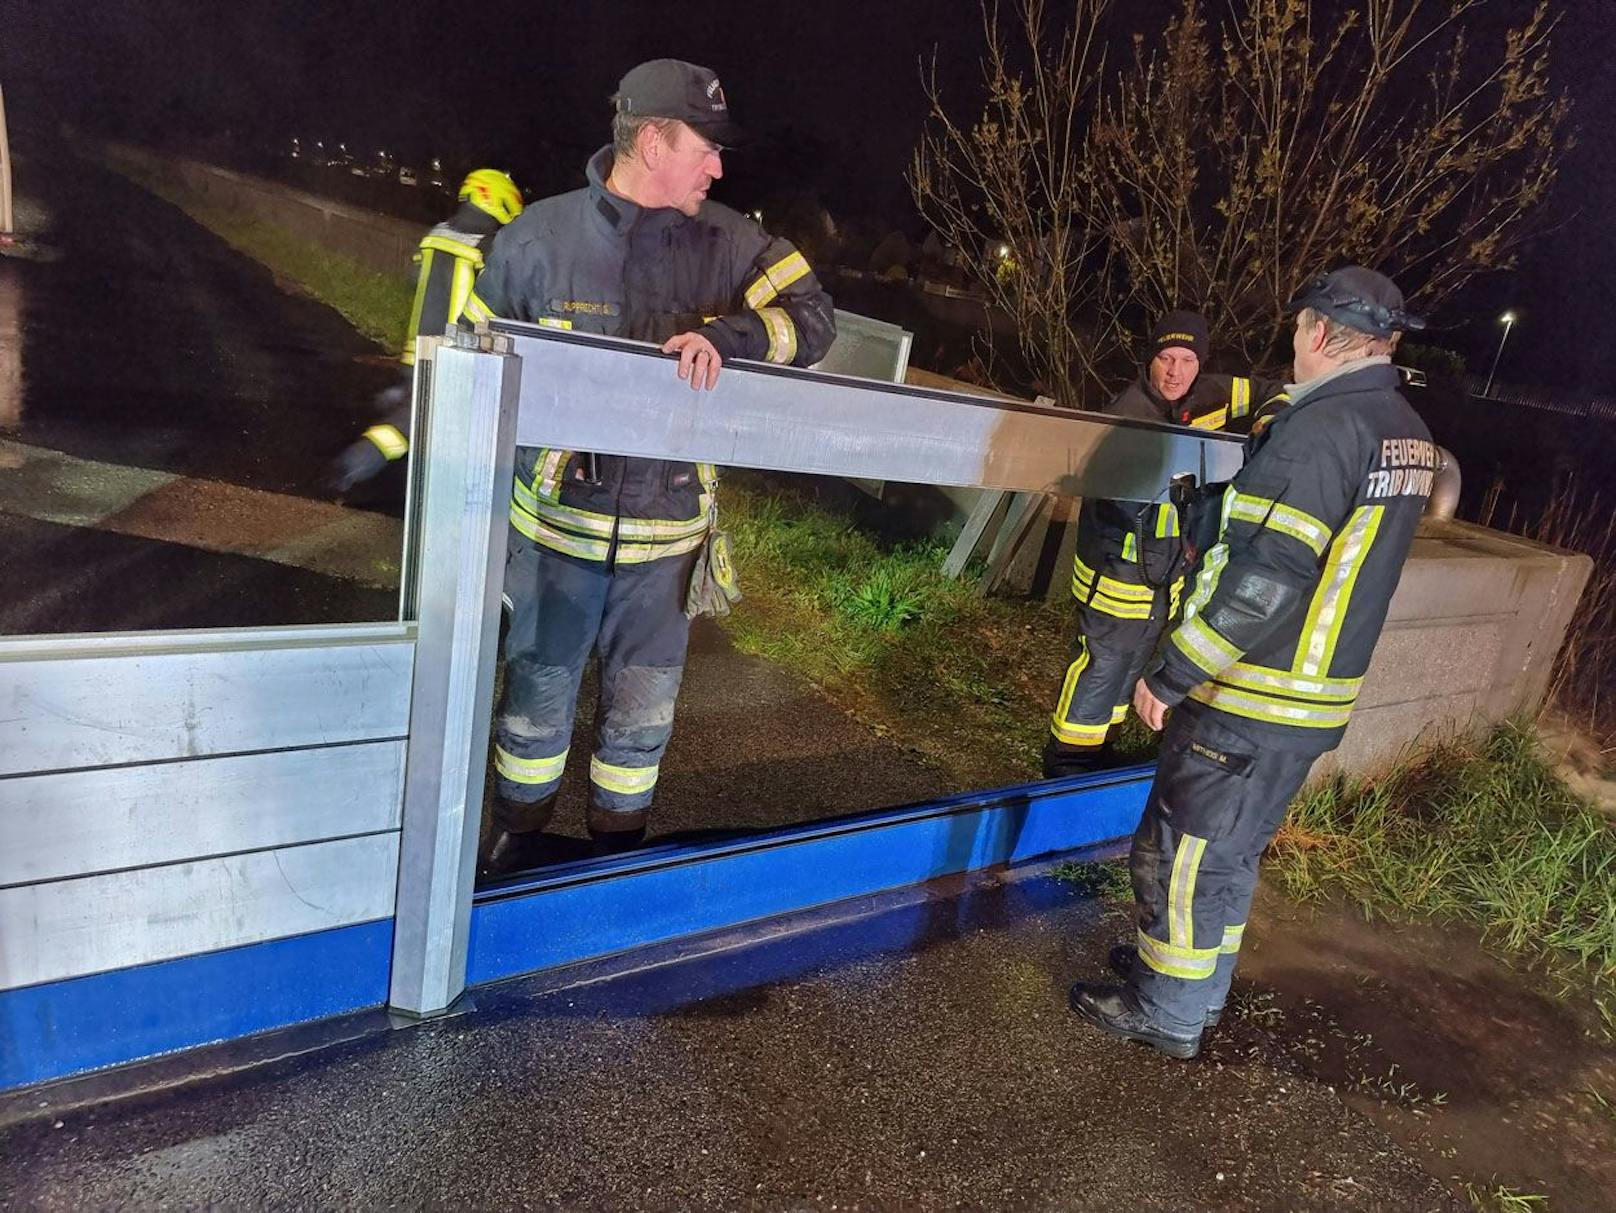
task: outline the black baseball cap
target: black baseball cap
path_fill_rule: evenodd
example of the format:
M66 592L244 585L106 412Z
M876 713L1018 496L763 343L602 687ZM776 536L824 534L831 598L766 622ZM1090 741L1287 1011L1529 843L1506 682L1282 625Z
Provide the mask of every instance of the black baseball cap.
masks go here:
M617 113L647 118L670 118L682 121L707 139L722 146L732 146L744 140L744 132L731 120L725 94L716 74L707 68L677 59L655 59L634 67L622 78L614 99Z
M1388 277L1376 271L1360 266L1346 266L1317 277L1296 291L1285 307L1290 313L1310 308L1349 327L1376 337L1387 338L1395 332L1418 330L1426 327L1425 319L1406 312L1403 293Z

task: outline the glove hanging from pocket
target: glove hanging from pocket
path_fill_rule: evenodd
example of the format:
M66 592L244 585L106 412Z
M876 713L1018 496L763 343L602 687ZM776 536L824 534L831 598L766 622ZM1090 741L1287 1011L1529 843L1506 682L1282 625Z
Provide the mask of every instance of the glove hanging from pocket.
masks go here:
M697 470L708 505L706 538L698 552L690 580L684 612L690 620L705 615L721 617L729 614L732 606L741 600L742 596L736 577L727 534L719 529L716 501L717 470L710 464L697 464Z

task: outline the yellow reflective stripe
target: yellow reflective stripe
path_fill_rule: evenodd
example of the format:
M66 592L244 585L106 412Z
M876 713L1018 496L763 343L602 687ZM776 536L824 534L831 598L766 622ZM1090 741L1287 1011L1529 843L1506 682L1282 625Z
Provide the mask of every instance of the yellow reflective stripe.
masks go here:
M1226 544L1218 543L1207 553L1197 577L1192 595L1185 608L1186 615L1192 615L1205 605L1215 591L1223 570L1227 564L1229 556L1229 550Z
M1350 703L1357 700L1364 678L1330 678L1306 676L1238 662L1219 672L1217 680L1221 683L1262 693L1277 692L1306 699Z
M570 319L542 316L537 318L536 323L541 327L559 330L572 330L574 326Z
M1193 419L1188 424L1193 428L1212 430L1222 430L1228 422L1229 411L1226 407Z
M1128 709L1128 704L1122 704L1113 708L1110 722L1114 725L1122 723L1126 716Z
M783 309L770 307L758 309L757 314L763 322L768 336L768 347L765 357L766 361L788 366L796 356L798 345L796 328L790 317Z
M534 512L537 508L537 500L532 489L518 477L513 479L513 485L512 494L514 507L519 507L530 513Z
M1192 616L1185 619L1171 635L1172 642L1200 668L1213 676L1242 657L1241 652L1231 645L1198 616Z
M1228 519L1254 523L1293 537L1306 545L1317 555L1322 555L1331 540L1331 530L1317 519L1301 510L1281 502L1236 493L1228 509Z
M525 759L512 754L496 744L495 749L495 769L498 774L512 781L531 785L551 782L561 777L568 753L566 749L556 756L533 759Z
M1190 693L1190 697L1202 703L1228 713L1261 722L1298 727L1328 729L1344 726L1350 717L1352 704L1330 705L1314 705L1251 691L1232 688L1217 682L1199 684Z
M433 255L430 251L424 251L416 255L421 265L407 330L402 360L408 365L413 365L416 357L415 345L420 329L421 314L423 310Z
M461 317L473 287L476 271L474 266L466 260L457 260L453 268L450 287L449 311L446 319L450 323L456 323Z
M509 521L517 531L536 543L555 551L585 559L604 561L608 557L610 545L609 540L583 538L567 534L552 528L513 502L509 515Z
M1225 954L1236 954L1240 949L1246 924L1242 923L1224 927L1223 940L1220 951Z
M705 531L677 541L654 543L618 543L615 558L619 564L645 563L664 558L682 554L699 548L706 540Z
M572 452L558 449L546 449L540 461L538 473L534 478L533 497L542 499L559 504L560 483L564 467ZM529 508L536 508L536 502Z
M1221 948L1197 949L1179 947L1157 940L1140 929L1137 933L1137 944L1140 957L1152 969L1169 976L1190 980L1200 980L1213 976Z
M624 795L632 795L649 791L654 787L657 781L659 768L657 764L646 767L631 767L609 764L592 755L590 766L590 781L605 790Z
M625 517L619 518L619 539L656 543L683 539L692 536L700 536L705 534L708 524L707 515L703 513L689 520L679 521Z
M745 291L746 304L755 310L765 307L782 291L809 272L809 266L801 253L795 251L765 270Z
M1169 891L1169 921L1170 943L1175 949L1193 952L1195 948L1193 925L1193 899L1198 870L1206 849L1207 840L1188 833L1181 835L1176 850Z
M400 430L390 424L383 423L371 427L364 431L363 437L371 441L386 458L390 461L403 457L409 449L408 441Z
M705 493L711 494L716 488L718 481L718 473L716 465L709 463L696 463L696 469L698 478Z
M1109 722L1093 725L1083 725L1071 724L1057 719L1052 723L1051 732L1056 739L1066 745L1077 747L1097 747L1103 744L1111 727Z
M477 295L474 289L467 295L462 311L462 318L474 323L492 320L496 316L493 312Z
M1124 537L1122 552L1123 559L1137 561L1138 557L1137 544L1135 533L1130 530Z
M1120 603L1113 599L1097 594L1087 599L1086 604L1090 608L1119 619L1138 620L1150 620L1152 613L1151 606L1143 604Z
M481 269L485 261L478 247L450 238L429 233L420 243L420 248L424 250L436 250L444 252L469 265L475 269Z
M1233 378L1229 411L1235 419L1249 414L1251 402L1251 380L1241 377Z
M1058 724L1065 721L1070 707L1070 703L1081 675L1090 663L1090 656L1085 637L1078 637L1079 652L1069 664L1055 711L1055 719Z
M1155 591L1146 585L1126 582L1099 574L1097 583L1100 591L1115 598L1140 601L1148 603L1154 600ZM1081 579L1084 583L1094 584L1097 574L1080 558L1074 558L1074 585Z
M1179 534L1177 511L1171 504L1163 504L1156 507L1155 538L1160 539L1175 537Z
M1327 672L1333 658L1356 579L1372 546L1384 513L1384 506L1362 506L1356 510L1331 547L1324 571L1307 613L1293 668L1294 673L1316 676Z

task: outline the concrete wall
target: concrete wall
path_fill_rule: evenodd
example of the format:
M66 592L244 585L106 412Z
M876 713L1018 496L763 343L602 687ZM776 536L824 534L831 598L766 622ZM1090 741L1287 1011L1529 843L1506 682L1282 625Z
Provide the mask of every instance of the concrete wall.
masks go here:
M1539 707L1548 689L1552 666L1594 563L1588 556L1552 548L1465 523L1426 521L1418 533L1343 745L1317 769L1371 774L1389 764L1410 744L1481 727Z
M377 213L217 166L159 154L126 145L107 145L108 159L129 161L150 171L177 177L186 188L214 202L281 227L303 239L350 258L377 272L414 278L413 258L427 225Z

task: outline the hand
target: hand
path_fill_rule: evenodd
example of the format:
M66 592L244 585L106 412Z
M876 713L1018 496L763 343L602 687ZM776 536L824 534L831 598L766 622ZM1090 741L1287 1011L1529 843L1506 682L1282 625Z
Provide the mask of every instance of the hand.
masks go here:
M1133 700L1133 704L1136 714L1154 731L1162 731L1169 707L1155 696L1144 679L1140 679L1136 685Z
M324 480L324 488L332 497L341 497L357 485L374 477L387 466L387 459L374 444L367 439L360 439L351 445L329 465Z
M671 337L660 349L665 353L675 353L679 355L678 374L681 379L688 380L692 390L713 389L723 361L714 345L698 332L691 331Z

